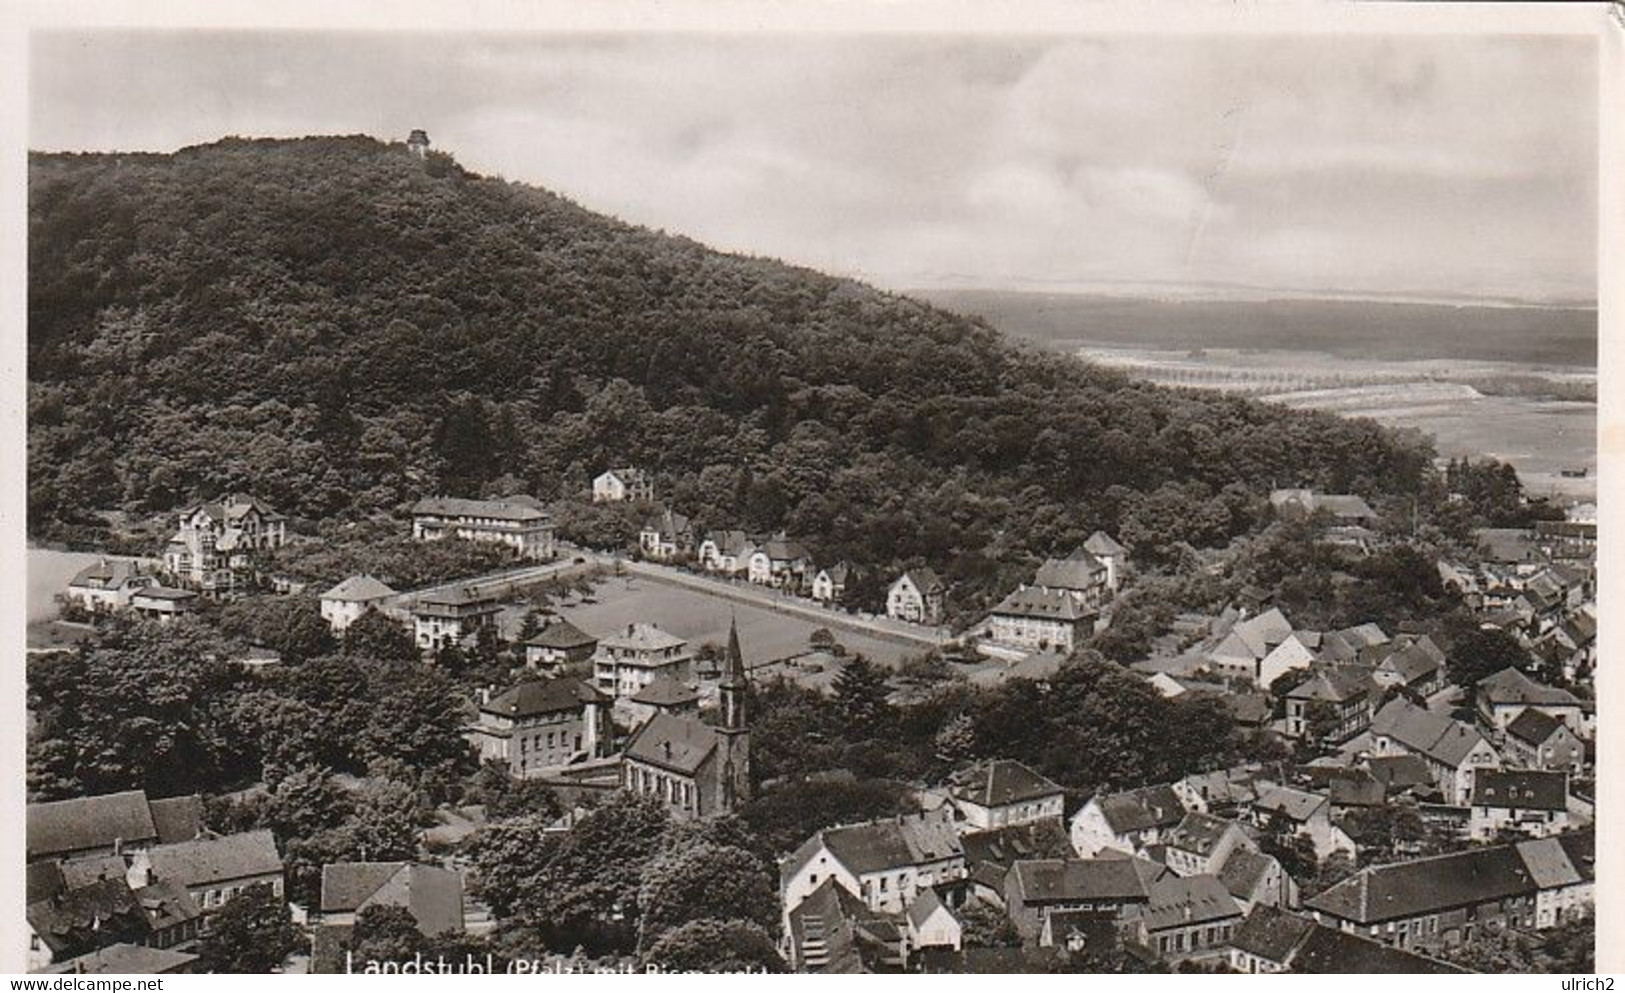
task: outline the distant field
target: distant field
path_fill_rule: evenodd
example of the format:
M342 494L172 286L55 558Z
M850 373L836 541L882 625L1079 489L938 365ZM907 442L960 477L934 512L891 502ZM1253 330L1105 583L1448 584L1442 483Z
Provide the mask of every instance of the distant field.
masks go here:
M1597 318L1595 310L1524 307L1496 307L1330 300L1224 301L1162 301L1087 295L970 290L962 291L915 291L915 295L957 312L984 317L995 328L1010 335L1067 348L1090 344L1158 349L1224 348L1322 351L1343 357L1406 360L1437 358L1500 361L1545 365L1596 367Z
M742 650L748 666L808 651L808 637L819 625L767 610L638 577L607 579L594 590L597 603L562 607L558 612L584 631L596 637L606 637L634 622L651 622L697 647L706 641L725 645L730 618L737 618ZM907 654L917 654L919 649L831 627L838 640L854 653L861 653L880 663L893 664Z

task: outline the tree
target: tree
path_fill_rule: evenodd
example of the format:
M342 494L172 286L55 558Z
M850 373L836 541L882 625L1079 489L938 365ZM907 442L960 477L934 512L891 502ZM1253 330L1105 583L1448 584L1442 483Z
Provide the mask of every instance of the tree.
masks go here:
M374 608L369 607L362 615L345 628L342 647L345 654L373 659L409 662L417 660L418 653L410 635L401 624L389 618Z
M958 913L962 931L963 945L973 948L1018 948L1022 942L1010 917L996 907L978 899L967 903Z
M885 674L864 656L858 655L847 662L834 679L835 710L848 737L855 740L873 737L882 732L889 719L891 708L887 700L889 693Z
M323 831L338 827L350 817L353 811L350 795L334 781L330 770L322 767L306 767L292 771L277 784L271 795L266 813L267 822L279 839L285 841L291 838L311 838Z
M770 938L760 926L747 921L695 920L666 931L642 956L645 967L667 972L757 972L780 973L789 971Z
M357 916L355 924L346 945L355 963L401 963L413 960L415 956L426 953L428 942L420 930L415 919L406 907L376 905L364 908Z
M300 933L292 922L288 904L264 884L255 884L229 900L210 920L210 925L199 945L199 954L206 971L218 973L267 973L277 966L302 944Z
M776 881L766 864L752 853L736 846L703 843L669 848L648 863L641 876L638 901L641 912L640 946L648 948L664 933L687 922L707 919L747 921L771 929L779 915Z
M357 790L351 802L353 814L338 830L344 848L353 859L364 861L412 860L418 855L421 823L427 806L422 796L405 784L388 780L369 780Z
M1514 638L1503 630L1472 627L1453 632L1446 660L1446 672L1450 682L1470 692L1481 679L1510 667L1526 673L1534 667L1534 659Z

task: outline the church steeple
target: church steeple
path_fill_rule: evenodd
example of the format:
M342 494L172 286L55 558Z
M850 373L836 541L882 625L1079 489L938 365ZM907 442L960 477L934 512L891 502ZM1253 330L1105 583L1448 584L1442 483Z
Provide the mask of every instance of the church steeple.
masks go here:
M723 661L722 677L719 684L720 700L723 710L722 730L734 732L746 730L745 697L747 682L736 619L731 619L728 643Z

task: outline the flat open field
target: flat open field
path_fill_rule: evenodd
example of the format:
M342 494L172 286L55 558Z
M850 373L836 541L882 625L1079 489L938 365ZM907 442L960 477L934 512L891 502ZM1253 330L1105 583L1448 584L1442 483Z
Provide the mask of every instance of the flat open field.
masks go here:
M597 586L593 597L598 603L561 606L557 612L589 634L602 638L637 622L653 623L697 647L707 641L725 645L730 618L737 618L742 651L748 667L808 651L808 637L819 625L745 604L637 577L609 578ZM834 626L829 629L851 652L864 654L877 663L892 665L903 657L924 650L869 637Z

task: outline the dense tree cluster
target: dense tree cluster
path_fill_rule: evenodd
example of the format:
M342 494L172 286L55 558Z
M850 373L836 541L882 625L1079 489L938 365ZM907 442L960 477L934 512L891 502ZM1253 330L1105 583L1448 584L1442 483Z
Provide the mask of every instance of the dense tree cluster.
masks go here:
M822 561L844 560L882 575L906 562L932 562L973 607L1010 584L998 566L1073 547L1097 527L1126 534L1154 562L1258 526L1260 498L1271 486L1300 485L1376 496L1417 493L1431 467L1429 446L1371 423L1270 407L1238 398L1152 387L1071 359L1006 342L986 325L898 296L768 260L732 256L594 214L544 191L471 175L443 158L424 164L398 146L352 137L277 141L228 140L167 155L34 155L30 171L29 527L36 536L83 537L98 525L91 510L166 511L200 495L245 488L305 521L393 513L423 494L490 494L516 484L546 499L580 491L604 465L634 463L658 472L666 495L700 526L789 530ZM587 512L565 523L585 533L624 538L624 522ZM308 571L335 578L351 564Z

